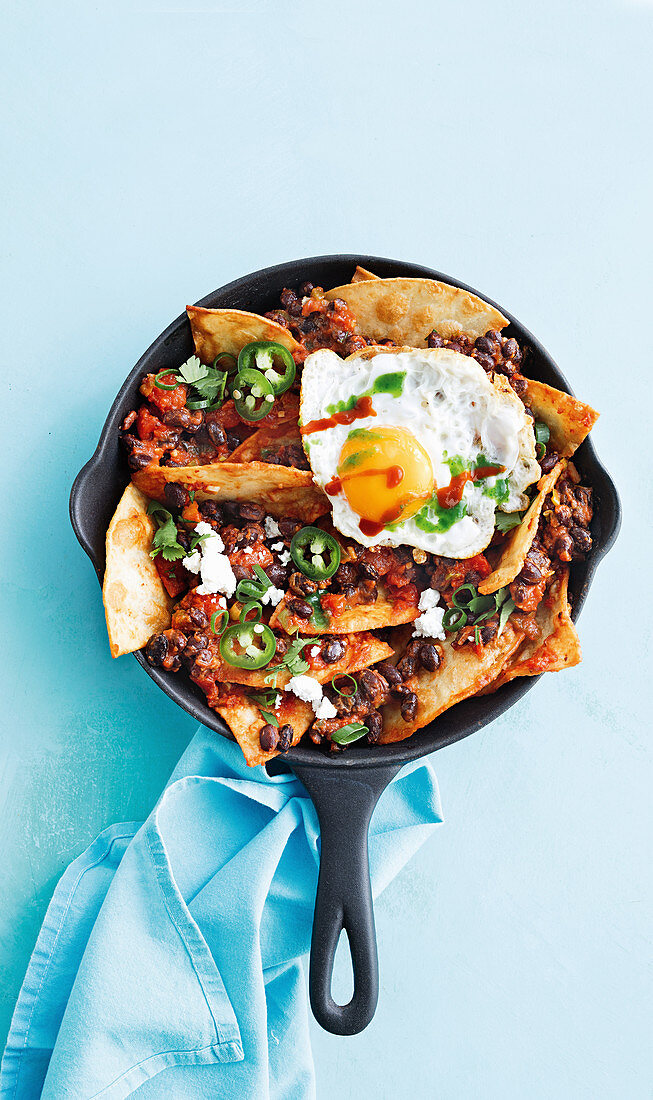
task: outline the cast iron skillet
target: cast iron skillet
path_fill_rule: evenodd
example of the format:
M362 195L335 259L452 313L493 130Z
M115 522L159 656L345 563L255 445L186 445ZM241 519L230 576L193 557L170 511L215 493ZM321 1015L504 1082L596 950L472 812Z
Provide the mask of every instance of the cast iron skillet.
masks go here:
M403 764L455 742L482 728L518 701L535 683L535 678L521 678L502 687L496 695L470 699L459 704L402 743L376 747L353 746L341 754L323 755L314 747L296 747L286 760L314 800L321 826L321 859L312 937L309 988L313 1014L323 1027L334 1034L353 1035L363 1030L373 1017L378 997L378 964L368 862L367 827L379 796ZM182 314L155 340L130 373L116 397L105 424L95 454L79 473L71 491L70 514L76 535L102 581L104 569L106 528L130 475L117 435L123 418L137 403L139 381L145 373L179 366L193 351L187 315ZM255 272L224 286L197 304L208 307L233 307L261 313L276 306L283 286L295 287L308 279L327 288L349 282L357 263L384 277L403 275L439 279L477 293L470 287L436 271L413 264L369 256L341 255L302 259ZM587 439L573 458L584 479L594 490L593 548L588 561L572 566L570 584L574 619L578 618L598 563L613 545L620 526L620 506L616 488ZM202 693L185 674L171 674L149 666L141 651L134 655L147 674L182 708L217 733L231 737L222 719L208 707ZM503 307L498 307L511 323L505 331L531 350L524 372L570 393L566 380L541 344ZM354 977L354 993L348 1005L337 1005L330 994L335 947L344 928L349 940Z

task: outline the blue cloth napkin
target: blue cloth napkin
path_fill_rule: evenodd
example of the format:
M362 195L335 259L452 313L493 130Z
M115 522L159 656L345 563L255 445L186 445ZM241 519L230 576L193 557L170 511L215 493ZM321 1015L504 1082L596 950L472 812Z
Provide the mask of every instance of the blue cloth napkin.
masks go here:
M65 872L52 898L20 993L0 1071L0 1095L15 1100L88 1100L92 1098L152 1097L304 1100L315 1095L304 971L300 960L309 948L319 855L319 830L315 810L302 785L290 773L270 777L264 768L248 769L237 746L201 726L147 822L116 825L104 831ZM436 778L428 762L407 766L382 795L371 824L369 846L373 891L377 896L442 820Z

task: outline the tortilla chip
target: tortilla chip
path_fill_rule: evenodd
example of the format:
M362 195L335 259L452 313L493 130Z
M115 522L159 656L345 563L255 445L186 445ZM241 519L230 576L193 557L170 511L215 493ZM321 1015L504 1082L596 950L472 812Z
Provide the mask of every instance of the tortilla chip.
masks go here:
M531 503L520 525L514 529L506 541L499 563L492 573L478 584L478 590L482 595L491 594L515 580L522 568L538 528L541 512L546 495L552 488L565 465L564 461L559 463L538 481L538 493Z
M103 585L103 596L111 653L115 657L138 650L146 644L152 635L170 626L172 601L167 594L150 553L156 524L147 513L148 500L134 485L129 484L125 490L108 527L106 538L106 564Z
M239 445L230 455L230 461L239 462L265 461L265 452L273 449L277 450L281 447L291 445L302 447L301 437L298 422L283 421L275 428L262 428L256 431Z
M321 683L328 683L334 676L358 672L393 656L393 648L368 631L360 633L347 635L343 640L346 646L346 651L341 659L320 669L311 669L308 674ZM275 685L267 683L266 676L275 671L274 664L258 670L248 670L235 667L217 659L213 667L216 681L235 682L257 690L267 689L274 686L281 691L290 680L290 674L286 668L279 669Z
M538 381L527 379L525 402L531 409L536 419L542 421L549 427L553 446L562 457L570 457L590 432L599 415L594 409L565 393Z
M375 275L371 272L357 265L357 266L351 280L351 284L364 281L377 280L379 277Z
M537 676L544 672L558 671L578 665L582 658L578 634L571 619L567 593L568 587L569 571L567 567L552 583L536 612L536 622L539 628L539 638L532 640L526 638L496 681L490 685L489 690L493 691L518 676Z
M237 356L244 346L250 342L265 340L279 343L292 352L299 350L300 345L286 328L257 314L235 309L210 309L187 305L187 313L197 354L203 363L211 363L219 353L224 352Z
M132 474L133 481L147 496L165 503L165 487L168 482L180 484L193 491L198 502L209 499L216 500L252 501L262 505L274 517L293 516L306 522L312 522L329 510L328 498L314 485L311 472L257 461L245 463L225 461L201 466L179 467L150 467Z
M287 605L292 596L287 596L280 602L270 620L270 626L274 628L280 626L288 633L298 632L318 635L329 633L338 634L380 629L413 621L420 615L417 607L401 603L394 603L387 599L380 587L376 602L348 607L330 617L327 624L321 627L317 626L310 620L301 619L288 610Z
M445 339L461 334L477 337L491 329L499 330L509 323L497 310L473 294L445 283L424 279L392 278L365 280L338 287L326 293L327 299L342 298L347 304L357 321L357 332L376 340L390 339L397 343L419 348L426 347L427 336L435 329Z
M255 703L251 702L239 687L235 685L225 698L215 704L214 708L226 722L242 750L248 765L253 766L264 764L273 757L279 755L278 751L266 752L261 748L259 737L260 731L266 723ZM311 706L290 694L284 694L277 714L280 726L287 724L291 725L293 730L292 746L296 745L312 723L315 717Z
M500 636L496 636L483 649L480 656L470 644L455 650L450 639L442 643L441 665L435 673L423 670L406 682L418 694L418 705L415 719L406 723L402 717L399 704L395 699L383 708L383 731L379 742L386 744L402 740L434 720L439 714L461 701L476 694L495 678L505 662L520 644L523 634L515 629L509 621Z

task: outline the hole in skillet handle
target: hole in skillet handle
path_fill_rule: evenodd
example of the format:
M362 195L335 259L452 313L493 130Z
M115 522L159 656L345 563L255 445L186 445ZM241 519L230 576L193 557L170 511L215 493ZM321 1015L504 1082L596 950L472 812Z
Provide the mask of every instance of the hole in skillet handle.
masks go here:
M321 849L310 958L309 989L311 1007L316 1020L325 1030L338 1035L355 1035L364 1030L373 1018L378 1000L378 960L368 854L368 830L371 816L381 794L400 769L400 764L351 767L333 772L321 767L291 763L292 769L310 794L319 817ZM348 938L353 970L353 996L347 1004L339 1005L334 1001L331 990L336 949L343 929Z

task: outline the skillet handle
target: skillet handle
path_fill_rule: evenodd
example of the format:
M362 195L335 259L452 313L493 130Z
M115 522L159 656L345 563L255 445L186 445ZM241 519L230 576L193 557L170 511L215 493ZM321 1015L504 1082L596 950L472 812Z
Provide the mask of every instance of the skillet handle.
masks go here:
M368 857L368 827L373 810L382 792L400 769L400 765L339 767L333 770L323 767L292 765L294 772L309 792L317 810L321 833L321 853L310 957L309 993L313 1015L324 1029L337 1035L354 1035L364 1030L374 1016L378 998L378 961ZM332 998L331 987L335 952L342 929L346 931L349 940L354 980L354 993L348 1004L340 1006Z

